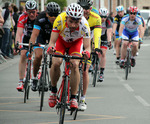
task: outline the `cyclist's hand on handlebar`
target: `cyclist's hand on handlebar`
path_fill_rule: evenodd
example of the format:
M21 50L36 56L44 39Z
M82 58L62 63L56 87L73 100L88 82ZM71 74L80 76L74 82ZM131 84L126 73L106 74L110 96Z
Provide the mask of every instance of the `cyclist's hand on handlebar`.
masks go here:
M54 47L50 47L47 49L47 53L50 54L54 54L56 50L56 48Z
M139 38L140 45L141 44L143 44L143 42L142 38Z
M109 50L113 48L113 44L112 46L111 41L109 41L108 44Z
M83 51L82 54L86 61L87 60L90 58L90 54L89 51Z
M17 54L20 50L19 45L19 41L17 41L17 43L15 45L15 54Z
M98 48L95 48L95 51L99 58L102 54L102 50Z
M122 36L119 36L118 40L121 41L122 40Z

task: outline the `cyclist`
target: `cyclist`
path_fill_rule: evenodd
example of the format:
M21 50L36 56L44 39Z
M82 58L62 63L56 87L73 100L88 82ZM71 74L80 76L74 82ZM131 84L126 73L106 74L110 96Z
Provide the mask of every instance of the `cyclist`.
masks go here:
M77 3L83 7L84 11L84 16L88 21L91 31L91 36L95 45L94 48L100 49L100 45L101 29L101 19L99 15L91 11L92 10L92 6L93 2L92 0L78 0L78 2ZM83 71L83 96L81 96L81 100L79 105L79 109L84 110L87 108L87 105L85 101L85 97L86 93L89 83L89 76L88 71L90 67L91 61L88 61L87 68L86 66L86 71Z
M120 49L121 41L118 40L119 36L119 31L120 23L122 18L125 14L124 13L124 7L122 6L117 6L116 8L117 14L114 19L113 28L113 34L115 37L114 46L116 50L116 62L115 60L116 64L119 64L120 60Z
M91 53L90 44L90 29L87 20L84 18L83 13L83 8L79 5L75 3L72 3L67 7L66 12L61 13L56 19L54 23L52 32L50 40L48 52L49 54L53 54L56 48L56 54L64 54L66 49L69 49L68 54L74 56L81 56L81 51L85 56L86 59L90 58L90 51ZM79 64L79 60L70 60L70 61L72 64L71 68L70 66L71 72L70 80L71 86L71 93L70 108L78 108L78 104L76 99L76 95L77 93L80 80L79 67L78 69ZM50 107L54 107L56 105L56 101L57 95L56 97L57 87L56 89L57 82L60 76L60 66L62 62L62 59L60 58L55 58L54 56L52 66L50 70L50 74L52 86L52 89L51 94L49 100L49 105ZM84 45L85 50L82 52L83 47ZM55 45L56 42L56 47Z
M36 43L45 44L46 44L47 40L49 42L50 37L54 21L60 12L61 12L60 7L57 3L53 2L50 2L47 4L46 11L41 12L37 17L37 19L35 21L33 31L30 39L30 43L31 41L34 45L35 43L36 40ZM37 91L38 87L37 88L38 81L37 74L39 70L41 63L43 50L42 47L34 47L35 56L33 64L33 85L31 89L34 91ZM49 87L45 86L44 90L48 90L48 88ZM40 89L40 86L39 87Z
M119 40L123 39L122 43L121 52L121 56L120 67L123 68L125 63L125 58L127 49L127 45L128 45L130 39L132 42L132 51L131 56L132 54L131 59L131 66L134 67L136 63L135 60L136 53L138 49L138 41L142 41L143 32L142 23L140 18L136 16L137 14L137 7L135 6L131 6L129 10L129 15L128 15L124 17L123 18L120 25L119 34ZM139 28L139 33L138 31Z
M106 62L106 54L107 48L108 46L110 50L112 47L111 43L112 31L112 24L110 18L108 18L108 10L105 8L100 8L99 11L102 21L102 27L101 42L101 49L103 53L101 57L100 58L101 62L100 60L100 74L98 78L98 81L102 82L104 79L104 73Z
M33 28L34 22L37 16L37 5L36 1L32 0L28 0L25 5L26 11L27 12L22 13L19 18L17 26L16 40L15 40L17 44L18 40L20 42L26 43L29 43L29 41ZM27 60L26 54L28 50L28 47L20 45L22 46L20 46L21 48L21 54L19 64L19 82L17 88L18 91L23 91L23 79L25 74L26 62L26 58Z

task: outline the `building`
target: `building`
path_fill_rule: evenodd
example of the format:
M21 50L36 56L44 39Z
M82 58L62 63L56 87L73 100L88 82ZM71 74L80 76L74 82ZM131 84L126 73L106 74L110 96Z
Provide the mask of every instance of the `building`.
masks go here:
M150 4L149 0L93 0L94 2L94 6L98 9L101 7L105 7L110 11L108 12L112 12L116 13L116 7L120 5L123 5L125 9L129 7L129 6L133 6L133 5L138 7L140 9L150 9Z

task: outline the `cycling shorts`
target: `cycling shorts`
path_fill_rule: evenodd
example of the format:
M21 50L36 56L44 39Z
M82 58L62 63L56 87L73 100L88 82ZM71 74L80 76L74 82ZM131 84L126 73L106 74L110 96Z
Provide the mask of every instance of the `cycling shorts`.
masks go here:
M122 39L125 40L129 41L130 40L138 42L139 40L139 35L138 31L132 32L130 32L124 29L122 35Z
M108 45L108 41L101 41L101 47L99 48L102 48L107 49Z
M81 57L82 56L83 46L83 38L77 39L76 41L69 43L63 40L62 38L58 37L58 38L56 42L56 54L60 54L64 55L66 51L67 48L68 50L68 54L73 56L77 56Z
M116 40L118 40L119 36L119 34L117 30L115 32Z

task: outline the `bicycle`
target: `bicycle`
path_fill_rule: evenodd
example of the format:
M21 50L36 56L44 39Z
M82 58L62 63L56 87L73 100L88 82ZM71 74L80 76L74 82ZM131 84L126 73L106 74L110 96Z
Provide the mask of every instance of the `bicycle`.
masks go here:
M48 69L49 61L47 59L47 55L48 43L44 44L46 45L38 44L33 45L36 47L36 46L41 47L43 47L43 59L41 67L41 71L40 74L41 74L39 78L38 76L39 80L39 87L38 85L39 94L41 95L40 106L40 111L42 111L42 109L44 101L44 93L48 91L49 82L50 82L49 74Z
M93 74L93 79L92 84L94 88L96 86L96 82L98 81L96 81L98 73L99 63L100 59L99 61L98 54L95 52L91 52L91 55L93 55L92 59L92 63L94 66L93 67L92 76ZM102 50L101 49L97 50L102 54Z
M26 100L29 99L29 92L31 84L30 82L31 78L31 71L32 61L32 57L30 56L28 56L28 59L26 65L26 70L25 77L23 82L24 84L24 103L26 103ZM17 41L17 46L20 45L29 46L29 44L25 43L18 43ZM33 45L32 44L31 42L30 45L29 50L28 50L31 55Z
M128 73L131 73L131 57L132 43L130 39L127 47L126 60L125 58L126 62L125 60L125 67L124 65L125 69L125 78L127 81L128 77Z
M50 63L52 63L52 57L59 57L64 59L65 63L64 72L63 71L62 81L58 91L57 94L58 98L57 96L57 100L56 109L58 110L58 114L60 110L59 119L59 124L63 124L64 122L65 112L66 108L68 111L75 111L74 109L70 109L69 105L70 97L70 81L69 79L70 75L69 71L70 73L70 59L83 59L83 57L70 56L66 54L67 55L52 55L51 53L50 58Z

